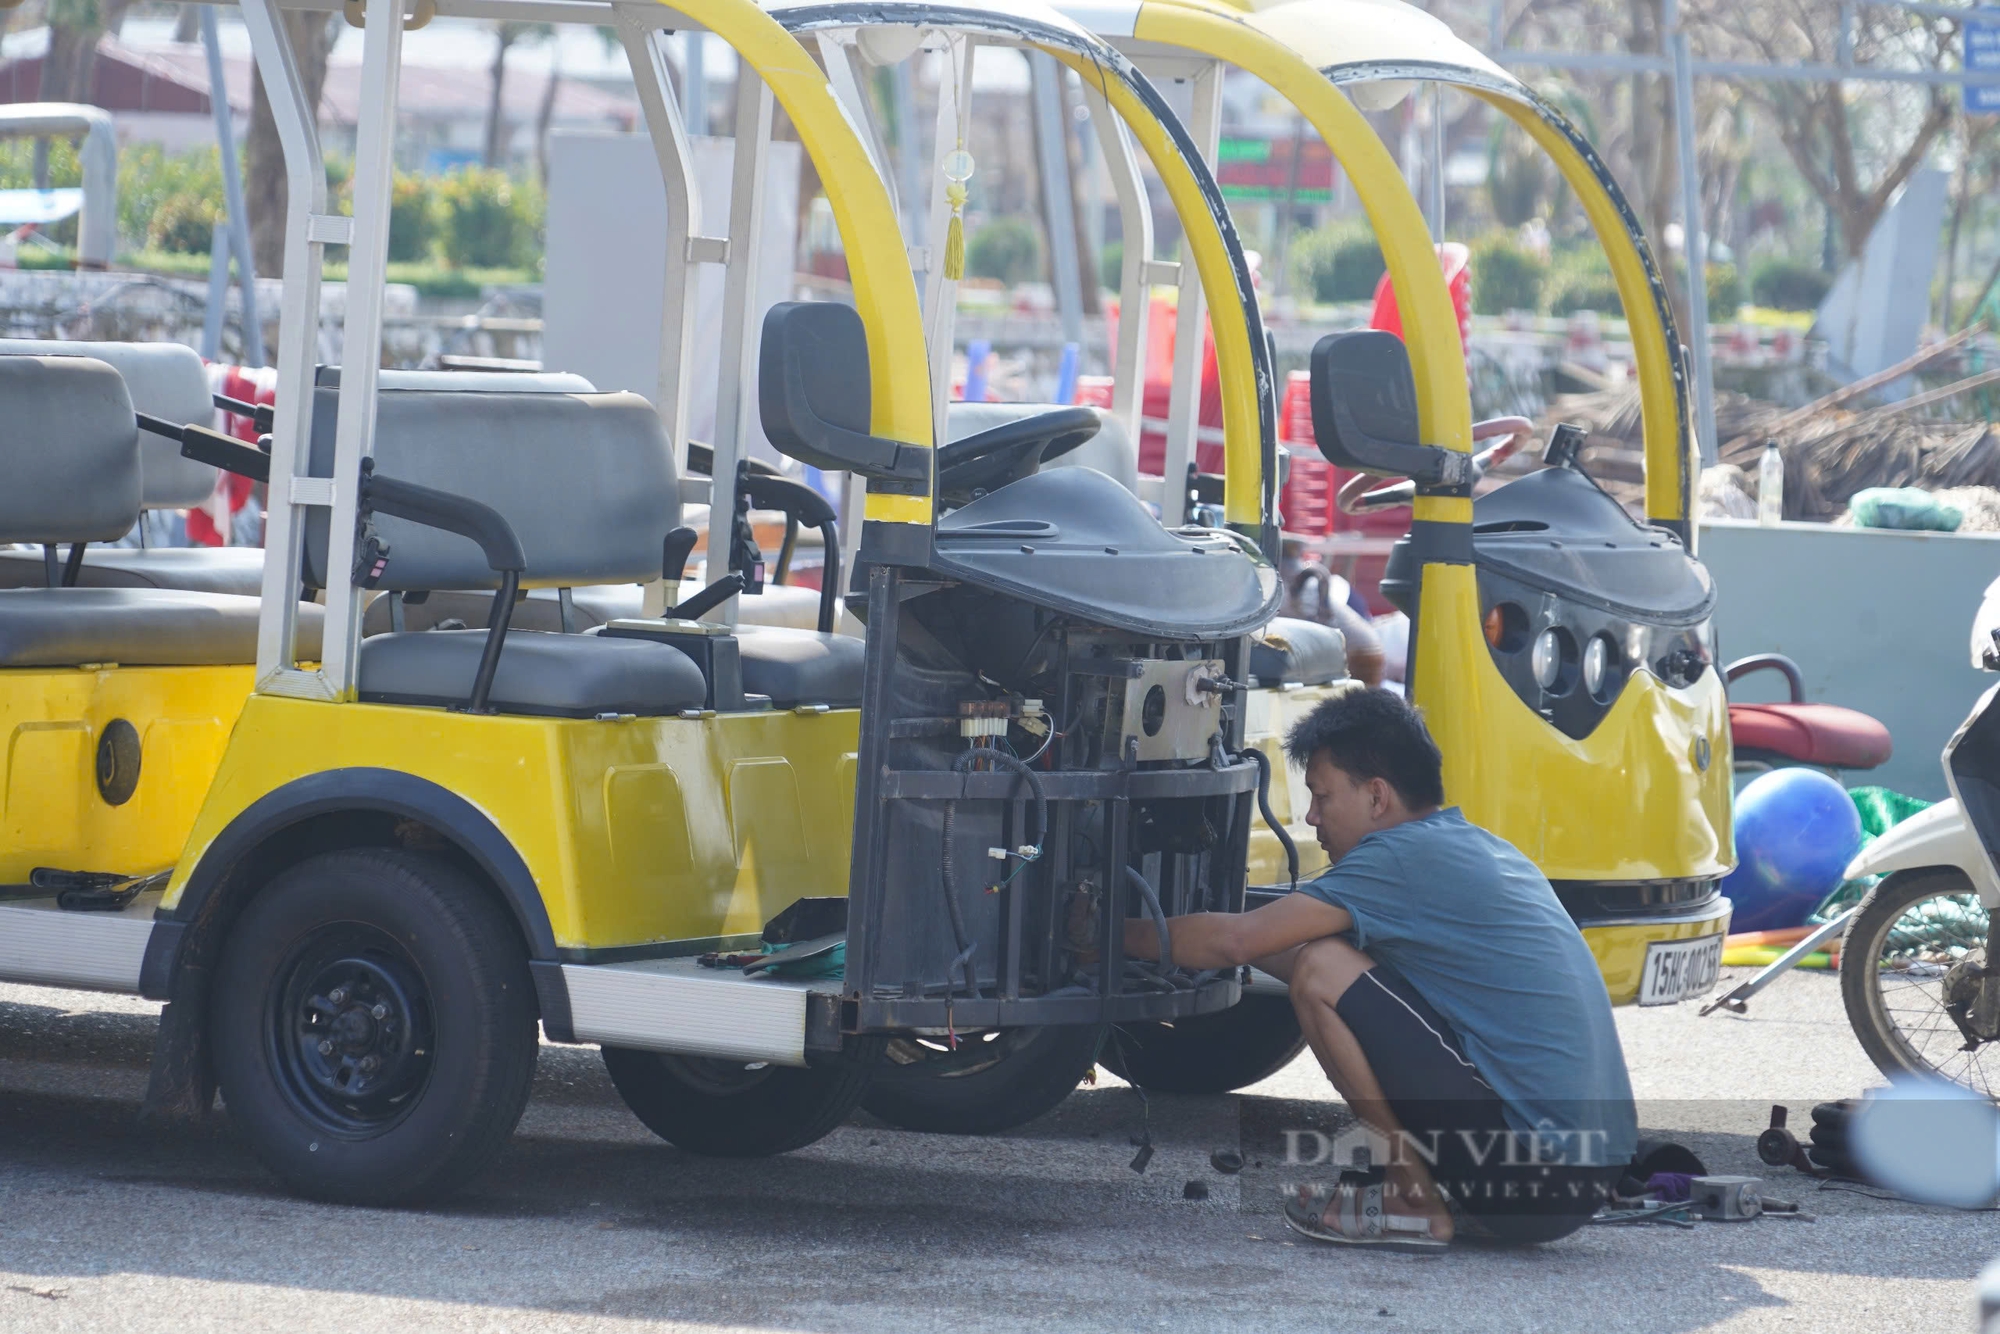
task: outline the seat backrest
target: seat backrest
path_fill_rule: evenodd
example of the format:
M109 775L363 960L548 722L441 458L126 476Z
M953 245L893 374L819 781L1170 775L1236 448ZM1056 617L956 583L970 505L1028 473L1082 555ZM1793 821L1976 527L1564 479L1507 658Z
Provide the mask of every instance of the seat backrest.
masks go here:
M204 363L194 350L181 344L0 339L0 356L26 355L94 358L111 366L124 378L132 408L179 425L212 423L215 413ZM218 471L181 455L175 441L147 433L138 445L145 509L181 509L201 504L213 493Z
M1101 424L1095 437L1046 466L1051 467L1079 466L1092 468L1111 477L1127 490L1136 493L1138 473L1136 449L1120 419L1101 409L1095 409ZM989 429L1061 408L1065 405L1041 404L956 402L948 405L946 422L947 444Z
M117 540L132 528L140 514L141 480L138 434L130 397L119 371L100 360L74 356L52 357L0 355L0 539L0 543L70 543Z
M560 587L649 581L660 577L664 537L681 522L681 501L672 450L657 412L637 394L496 393L390 389L379 394L373 464L380 474L479 501L498 511L513 526L527 560L522 587ZM499 581L476 544L466 538L378 514L375 532L392 548L380 587L391 590L468 590L497 588ZM316 391L309 471L316 477L333 476L338 391L324 386ZM324 588L329 510L316 507L307 514L306 582Z

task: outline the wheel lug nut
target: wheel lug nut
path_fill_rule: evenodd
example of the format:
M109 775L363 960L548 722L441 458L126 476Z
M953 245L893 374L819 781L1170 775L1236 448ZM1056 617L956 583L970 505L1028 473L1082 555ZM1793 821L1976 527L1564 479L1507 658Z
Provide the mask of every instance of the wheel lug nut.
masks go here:
M349 990L344 986L335 988L330 994L328 999L336 1006L345 1004L349 996Z
M388 1018L389 1008L384 1002L377 1002L370 1011L372 1017L378 1021Z
M379 1067L379 1059L372 1055L363 1058L359 1063L359 1069L364 1073L371 1073Z
M317 1045L318 1052L324 1056L329 1056L333 1054L334 1048L334 1043L329 1039L322 1039Z

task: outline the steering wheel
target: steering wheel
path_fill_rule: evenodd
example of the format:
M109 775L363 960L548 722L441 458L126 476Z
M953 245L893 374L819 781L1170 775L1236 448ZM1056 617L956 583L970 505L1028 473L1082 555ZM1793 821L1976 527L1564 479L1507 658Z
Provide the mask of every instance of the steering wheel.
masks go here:
M1415 484L1407 480L1384 483L1386 479L1370 474L1359 474L1343 484L1336 496L1337 507L1345 514L1362 514L1411 504L1415 497ZM1489 470L1514 454L1529 436L1534 424L1525 417L1512 416L1483 420L1472 425L1473 441L1497 439L1497 443L1475 455L1472 462L1473 478L1475 482Z
M947 503L962 504L970 500L974 491L990 491L1033 474L1044 464L1078 448L1097 434L1102 420L1089 407L1068 407L1040 413L985 430L939 448L936 461L938 493Z

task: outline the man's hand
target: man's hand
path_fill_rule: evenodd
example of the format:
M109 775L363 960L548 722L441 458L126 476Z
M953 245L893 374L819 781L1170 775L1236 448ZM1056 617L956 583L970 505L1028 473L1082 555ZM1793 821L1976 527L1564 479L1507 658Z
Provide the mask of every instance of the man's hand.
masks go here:
M1350 913L1306 893L1295 893L1243 914L1203 913L1168 919L1174 965L1195 969L1234 967L1281 953L1302 944L1347 931L1354 925ZM1157 960L1159 956L1157 926L1150 918L1127 918L1122 925L1126 957Z

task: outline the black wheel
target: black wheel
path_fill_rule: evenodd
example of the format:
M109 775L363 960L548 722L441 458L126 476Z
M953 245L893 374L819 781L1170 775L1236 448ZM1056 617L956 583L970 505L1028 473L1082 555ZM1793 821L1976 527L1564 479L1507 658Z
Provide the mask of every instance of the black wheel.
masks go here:
M1942 1077L1991 1098L2000 1079L2000 1042L1980 1031L1973 1005L1987 958L1989 916L1967 876L1955 869L1936 868L1892 874L1869 892L1850 921L1843 940L1840 965L1843 1000L1852 1027L1865 1052L1884 1075Z
M1130 1024L1119 1027L1105 1045L1100 1061L1112 1072L1148 1090L1181 1093L1219 1093L1241 1088L1273 1075L1295 1059L1307 1044L1288 997L1250 994L1228 1010L1169 1023Z
M224 945L213 990L210 1024L216 1070L226 1106L266 1165L296 1191L346 1203L388 1205L441 1196L462 1185L494 1157L509 1138L528 1100L538 1047L538 1011L523 945L507 912L466 876L442 860L398 850L362 849L318 855L283 872L247 906Z
M882 1039L869 1038L851 1042L848 1050L825 1063L800 1068L713 1058L680 1056L608 1046L603 1049L605 1067L625 1104L652 1132L685 1151L716 1157L756 1157L788 1152L818 1141L840 1125L859 1103L882 1054Z
M1073 1091L1097 1060L1101 1029L1094 1025L1066 1025L962 1035L955 1051L943 1039L899 1038L888 1043L888 1058L863 1097L862 1106L872 1114L903 1129L938 1133L981 1134L1010 1129L1052 1110Z

